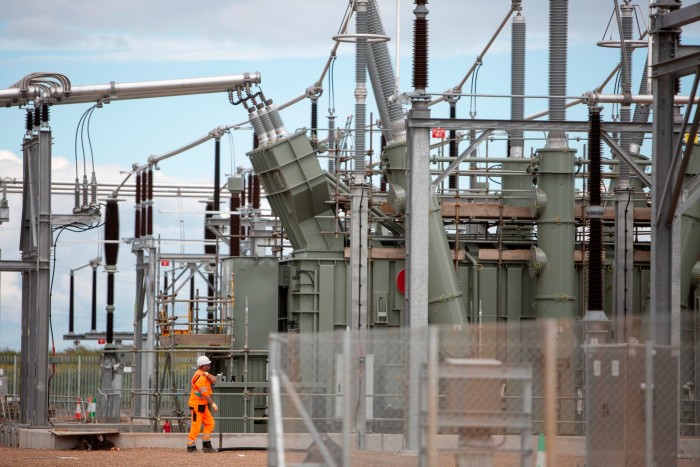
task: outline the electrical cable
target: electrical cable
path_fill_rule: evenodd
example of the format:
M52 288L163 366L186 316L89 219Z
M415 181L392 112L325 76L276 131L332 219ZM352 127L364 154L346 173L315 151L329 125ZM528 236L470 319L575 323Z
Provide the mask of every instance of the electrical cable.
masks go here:
M470 117L472 118L476 117L477 112L476 111L476 95L478 80L478 74L483 62L479 62L472 77L471 81L470 90L471 88L470 95L471 93L470 100Z
M49 293L49 317L48 315L50 337L52 350L52 355L55 356L55 342L52 323L52 314L51 309L53 285L55 276L58 240L65 229L61 227L54 230L58 230L58 233L53 241L54 248L53 255L53 263L51 273ZM47 407L49 406L51 382L56 370L55 363L52 363L51 368L51 374L49 377L47 384ZM52 427L54 426L49 417L46 418Z
M502 166L502 164L496 164L487 168L487 174L488 172L488 171L494 169L503 167ZM500 184L502 183L495 180L489 175L487 175L487 178L494 183L498 185L502 185Z
M337 57L333 56L331 60L328 76L329 96L328 94L329 102L329 112L335 112L335 102L334 79L334 69L335 61Z
M230 156L230 174L232 175L234 174L235 164L235 152L234 139L231 131L227 129L226 133L228 137L229 142Z

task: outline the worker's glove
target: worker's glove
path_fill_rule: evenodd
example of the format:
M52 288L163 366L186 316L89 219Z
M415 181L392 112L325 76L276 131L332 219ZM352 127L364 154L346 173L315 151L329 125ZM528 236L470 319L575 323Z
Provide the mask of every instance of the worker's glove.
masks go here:
M211 405L211 409L215 412L218 412L218 407L216 403L212 403Z

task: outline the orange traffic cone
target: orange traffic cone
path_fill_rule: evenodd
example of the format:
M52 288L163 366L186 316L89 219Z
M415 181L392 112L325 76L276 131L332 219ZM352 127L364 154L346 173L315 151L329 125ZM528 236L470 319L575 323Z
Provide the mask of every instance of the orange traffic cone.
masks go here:
M79 396L77 399L75 410L75 421L82 421L83 415L81 400Z

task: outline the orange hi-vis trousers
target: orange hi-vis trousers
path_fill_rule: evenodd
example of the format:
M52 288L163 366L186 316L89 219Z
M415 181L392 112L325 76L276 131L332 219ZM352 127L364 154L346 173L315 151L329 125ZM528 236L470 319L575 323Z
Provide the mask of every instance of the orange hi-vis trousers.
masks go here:
M207 404L193 406L190 406L191 418L191 427L187 442L187 446L194 446L196 439L200 432L200 430L203 432L202 441L210 441L210 436L214 428L214 419Z

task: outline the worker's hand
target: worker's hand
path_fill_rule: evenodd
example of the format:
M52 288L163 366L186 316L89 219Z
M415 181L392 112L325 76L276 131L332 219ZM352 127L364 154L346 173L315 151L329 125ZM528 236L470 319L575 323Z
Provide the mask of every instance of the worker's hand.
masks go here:
M212 403L211 405L211 409L215 412L218 412L218 407L216 403Z

